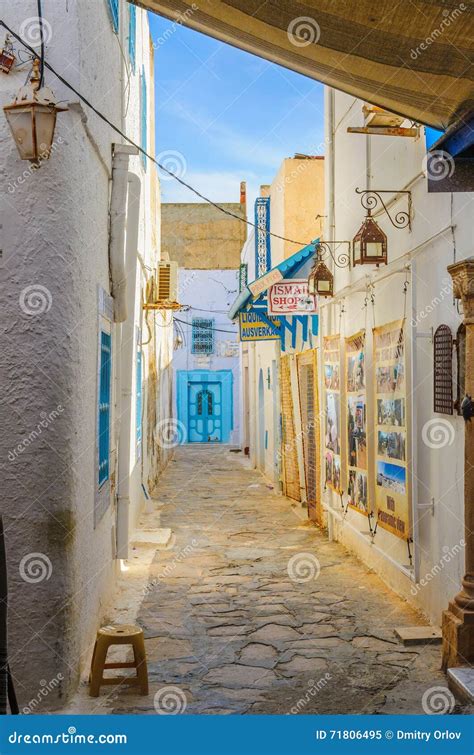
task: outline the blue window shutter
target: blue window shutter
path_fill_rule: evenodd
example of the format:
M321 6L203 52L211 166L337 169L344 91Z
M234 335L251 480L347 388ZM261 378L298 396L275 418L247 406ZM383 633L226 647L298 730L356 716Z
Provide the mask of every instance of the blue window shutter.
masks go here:
M128 44L129 56L132 69L135 71L136 63L136 5L129 5L129 37Z
M119 29L119 0L107 0L108 5L113 27L115 33L118 33Z
M140 80L140 102L141 112L140 116L141 130L141 147L145 150L147 150L147 90L145 72L143 65ZM142 162L144 169L146 169L147 159L145 155L141 153Z
M212 354L214 351L214 319L198 318L192 318L192 348L191 350L193 354Z
M110 432L111 406L111 335L101 330L100 339L100 363L98 421L98 481L99 487L109 479Z
M137 352L136 373L136 441L138 450L140 453L142 438L142 353L139 348Z
M255 278L259 278L271 268L271 258L270 237L269 233L270 229L270 197L257 197L255 204Z

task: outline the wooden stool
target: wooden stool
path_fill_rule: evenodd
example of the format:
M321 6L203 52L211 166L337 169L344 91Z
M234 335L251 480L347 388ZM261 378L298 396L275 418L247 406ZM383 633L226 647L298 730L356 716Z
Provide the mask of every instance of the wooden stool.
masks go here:
M98 698L101 685L129 684L139 686L141 695L148 695L148 678L145 647L143 631L140 627L132 625L109 625L99 629L93 652L89 682L89 695ZM132 645L135 660L131 662L121 662L105 663L108 650L111 645ZM118 669L135 668L137 673L132 677L122 677L104 678L103 671L107 669Z

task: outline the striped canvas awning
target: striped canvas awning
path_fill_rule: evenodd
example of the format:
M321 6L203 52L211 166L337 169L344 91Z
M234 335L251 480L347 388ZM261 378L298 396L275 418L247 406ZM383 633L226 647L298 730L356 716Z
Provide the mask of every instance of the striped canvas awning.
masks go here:
M280 0L139 0L138 4L180 23L303 74L376 105L421 123L443 130L474 108L473 66L474 6L472 0L307 0L296 2Z

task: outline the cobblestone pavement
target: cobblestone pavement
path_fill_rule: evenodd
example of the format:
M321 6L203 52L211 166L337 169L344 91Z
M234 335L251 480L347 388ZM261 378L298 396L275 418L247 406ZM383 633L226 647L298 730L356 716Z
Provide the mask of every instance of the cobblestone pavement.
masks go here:
M278 494L257 472L246 468L239 454L215 447L180 447L160 483L161 527L170 527L174 534L172 547L156 554L137 618L145 632L150 682L150 697L140 697L130 688L104 688L98 701L89 698L90 712L133 713L177 712L226 714L231 713L423 713L422 698L433 687L446 687L446 679L440 671L440 647L431 645L404 647L394 636L393 627L427 623L339 544L327 542L327 536L307 521L304 509Z

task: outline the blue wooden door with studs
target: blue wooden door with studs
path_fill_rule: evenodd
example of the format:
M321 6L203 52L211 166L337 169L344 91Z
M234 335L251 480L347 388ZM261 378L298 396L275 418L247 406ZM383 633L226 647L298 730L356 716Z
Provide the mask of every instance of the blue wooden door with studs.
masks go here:
M188 392L188 442L217 443L222 442L222 387L220 382L190 382Z

